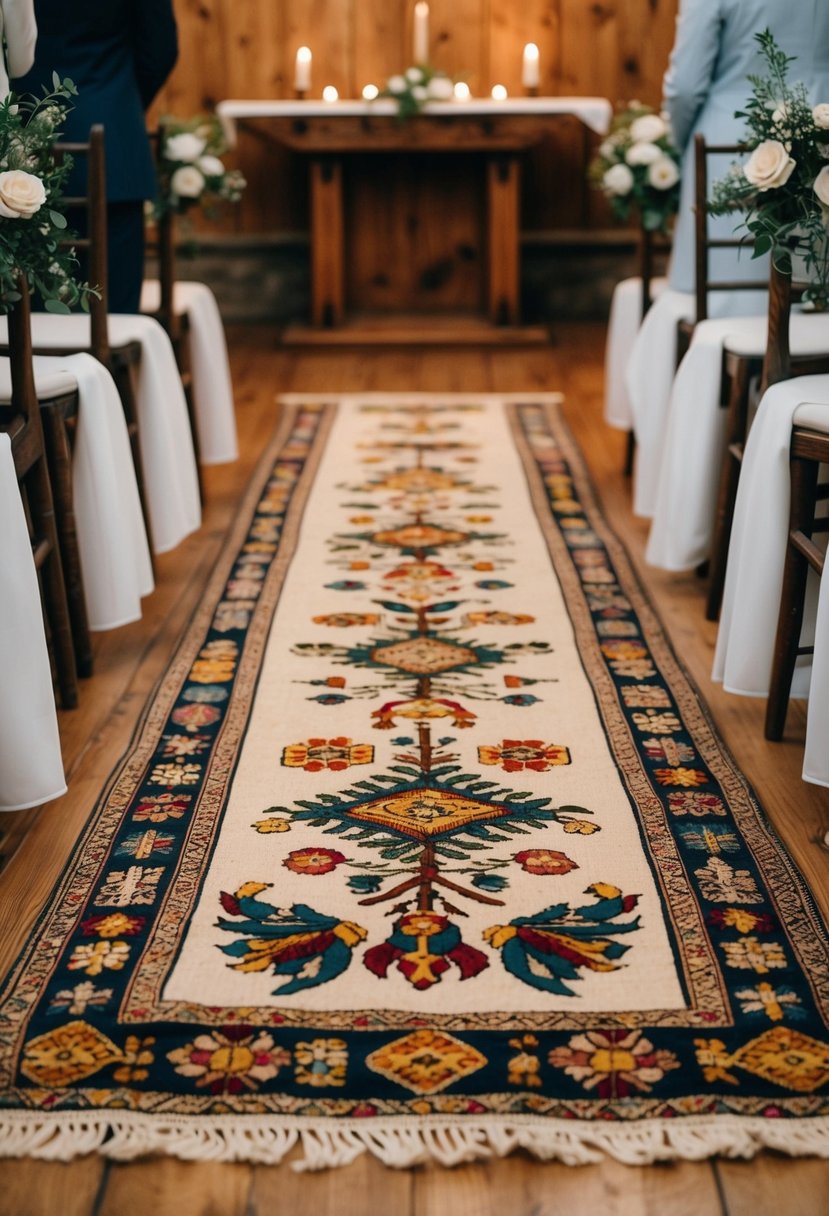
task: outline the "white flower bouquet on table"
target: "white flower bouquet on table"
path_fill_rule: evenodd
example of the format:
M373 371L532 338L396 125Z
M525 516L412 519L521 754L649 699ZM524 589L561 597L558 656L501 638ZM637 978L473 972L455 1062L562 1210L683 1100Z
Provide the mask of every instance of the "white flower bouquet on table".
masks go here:
M239 171L226 168L221 158L228 149L221 126L216 117L202 115L186 121L165 117L160 124L160 153L158 159L158 197L155 208L159 214L167 210L182 212L198 204L209 216L222 202L236 203L240 198L247 182Z
M71 157L57 158L53 149L76 89L72 81L54 75L52 90L41 97L10 94L0 103L0 312L9 312L20 298L18 285L21 274L47 311L67 314L75 304L88 308L89 296L97 292L77 279L78 262L73 250L63 244L69 234L63 210L64 186L72 164Z
M790 276L793 256L800 258L811 283L803 298L819 309L829 305L829 102L811 106L804 85L788 83L789 58L779 48L769 30L756 35L768 68L768 75L748 77L753 92L744 109L735 116L745 119L746 131L743 139L748 157L743 163L733 165L727 176L715 184L709 210L716 215L743 212L739 227L746 230L756 258L769 252L778 271Z
M637 100L621 105L614 117L609 134L601 143L588 171L590 182L605 194L617 219L626 220L634 213L638 213L643 227L649 231L668 233L671 221L677 211L679 202L679 154L673 144L667 119Z
M396 103L398 118L402 120L415 116L429 101L451 101L454 97L454 82L447 74L436 70L427 65L409 67L404 73L390 77L379 97L392 99Z

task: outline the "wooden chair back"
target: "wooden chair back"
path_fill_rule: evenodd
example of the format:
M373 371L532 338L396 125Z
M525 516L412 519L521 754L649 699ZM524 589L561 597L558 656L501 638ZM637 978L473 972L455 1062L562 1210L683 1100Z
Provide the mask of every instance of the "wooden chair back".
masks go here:
M695 316L697 322L707 319L709 314L709 298L711 293L767 289L768 284L766 278L749 281L734 279L716 279L711 272L711 252L720 249L739 249L745 247L745 240L737 235L715 238L710 235L708 206L709 170L709 161L711 157L724 155L737 156L746 150L742 144L709 144L701 134L696 134L694 141L695 150L694 167L695 264Z
M104 127L98 123L91 128L88 141L78 142L59 141L53 146L57 156L69 155L86 164L86 191L79 195L65 197L66 207L85 213L85 235L64 241L65 246L72 246L85 254L86 278L100 293L100 298L90 297L91 340L90 353L111 370L111 352L109 339L107 285L108 274L107 255L107 205Z
M174 301L174 289L177 275L176 258L176 216L171 209L165 208L155 219L147 244L147 252L157 263L160 292L160 302L156 317L170 337L178 354L178 345L183 336L183 314L176 312ZM160 159L164 138L163 124L149 131L148 135L156 164Z

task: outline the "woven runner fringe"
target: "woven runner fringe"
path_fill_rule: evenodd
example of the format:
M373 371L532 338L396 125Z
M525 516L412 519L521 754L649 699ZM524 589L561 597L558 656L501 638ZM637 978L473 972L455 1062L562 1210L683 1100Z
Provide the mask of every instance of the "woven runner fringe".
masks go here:
M639 1166L676 1159L698 1161L715 1155L746 1159L767 1148L791 1155L829 1158L829 1119L803 1120L741 1117L709 1119L648 1120L629 1126L576 1126L565 1120L490 1122L466 1125L430 1123L398 1128L390 1124L369 1129L352 1120L330 1131L317 1125L278 1127L270 1120L221 1121L207 1129L197 1121L124 1118L82 1115L53 1118L7 1115L0 1125L0 1157L29 1156L44 1160L65 1161L94 1151L121 1162L155 1152L195 1161L243 1161L276 1166L297 1145L303 1156L290 1164L298 1172L346 1166L366 1151L391 1168L409 1168L431 1161L449 1167L477 1160L505 1156L520 1148L545 1161L557 1160L569 1165L597 1164L607 1155L626 1165Z

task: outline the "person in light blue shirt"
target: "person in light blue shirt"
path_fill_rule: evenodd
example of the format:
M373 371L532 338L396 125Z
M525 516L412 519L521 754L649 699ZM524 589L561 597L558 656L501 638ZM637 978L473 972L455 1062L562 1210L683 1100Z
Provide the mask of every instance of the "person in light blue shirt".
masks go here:
M743 109L751 90L748 75L766 75L766 67L754 35L768 28L783 51L796 59L789 67L790 83L803 82L813 104L829 101L829 0L681 0L673 49L663 84L663 97L676 145L682 154L681 198L669 275L670 286L677 291L694 291L694 134L701 133L708 143L736 143L743 136L744 122L734 112ZM755 281L767 274L767 265L752 262L749 247L744 251L714 250L711 260L712 277ZM733 236L735 223L729 216L709 221L712 236ZM709 158L709 186L727 172L731 158Z

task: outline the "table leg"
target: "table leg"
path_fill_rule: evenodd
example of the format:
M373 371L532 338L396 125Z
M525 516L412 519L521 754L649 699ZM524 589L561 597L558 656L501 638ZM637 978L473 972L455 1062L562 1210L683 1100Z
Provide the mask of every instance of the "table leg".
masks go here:
M489 156L487 163L488 216L487 222L488 264L487 302L489 319L496 325L513 325L519 322L519 231L520 209L520 165L518 157L505 154Z
M329 328L342 324L344 317L344 242L342 161L339 157L325 156L312 159L310 168L311 178L311 309L313 325Z

